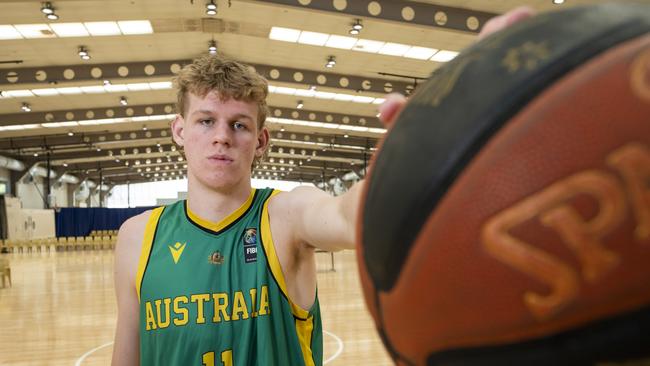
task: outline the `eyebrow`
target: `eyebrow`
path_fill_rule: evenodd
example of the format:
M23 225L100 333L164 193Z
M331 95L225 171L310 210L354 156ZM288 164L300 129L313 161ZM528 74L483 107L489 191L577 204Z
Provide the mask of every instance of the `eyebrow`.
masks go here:
M253 121L256 119L246 114L240 113L233 116L234 119L247 119L251 121ZM197 114L202 114L213 115L214 113L213 111L209 110L197 110L191 114L191 116L195 116Z

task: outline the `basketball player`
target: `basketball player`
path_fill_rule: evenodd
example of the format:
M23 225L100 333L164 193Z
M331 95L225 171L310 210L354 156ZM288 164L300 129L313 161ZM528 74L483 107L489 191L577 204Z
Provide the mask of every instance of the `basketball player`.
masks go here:
M187 160L188 199L135 216L124 223L119 232L115 258L115 275L118 317L112 365L322 365L322 334L319 304L316 291L315 248L331 251L354 247L356 213L362 184L357 184L341 196L333 197L313 187L300 187L288 192L251 188L251 171L257 160L262 158L269 144L269 131L263 126L267 113L267 81L244 65L218 56L206 56L183 68L177 78L178 115L172 123L173 140L182 148ZM391 122L405 103L403 97L391 96L382 110L385 122Z

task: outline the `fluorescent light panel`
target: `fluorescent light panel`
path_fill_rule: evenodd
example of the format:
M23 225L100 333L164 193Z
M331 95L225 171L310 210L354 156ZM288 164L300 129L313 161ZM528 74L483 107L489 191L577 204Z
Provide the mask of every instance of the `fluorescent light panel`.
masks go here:
M404 56L408 50L409 50L410 46L402 44L396 43L391 43L389 42L384 44L384 46L377 52L380 54L392 56Z
M84 27L83 23L53 23L49 25L58 37L84 37L89 36L88 30Z
M439 50L431 59L432 61L441 62L447 62L451 60L457 56L458 52L443 50Z
M133 21L115 21L75 23L28 24L0 25L0 40L45 38L68 37L105 36L116 35L126 35L149 34L153 33L153 29L149 20L135 20Z
M15 29L24 37L29 39L34 38L49 38L56 37L55 33L51 29L47 24L21 24L19 25L14 25Z
M2 92L2 98L14 98L35 97L33 96L43 97L61 95L94 94L109 92L109 93L116 92L139 91L171 89L173 87L172 82L153 82L151 83L138 83L122 84L96 85L76 87L49 88L45 88L26 90L6 90ZM287 89L286 93L292 95L296 92L296 89L290 88L283 88Z
M405 44L364 39L321 33L317 32L303 31L297 29L277 27L272 27L269 35L269 39L295 43L296 42L303 44L358 51L360 52L375 53L392 56L397 56L421 60L429 60L439 62L446 62L451 60L458 55L458 52L445 50L439 50L431 48L407 45Z
M136 20L132 21L118 21L117 23L123 35L127 35L144 34L149 34L153 33L153 30L151 24L148 20Z
M386 99L382 98L376 98L372 97L341 93L336 93L319 91L315 91L307 89L299 89L269 85L269 92L275 94L294 95L304 97L312 97L320 99L328 100L347 101L366 104L370 103L379 104L383 103Z
M330 35L325 45L326 47L344 49L348 50L353 48L357 42L356 38L342 36L334 35Z
M302 31L298 40L298 43L319 46L324 46L329 38L329 34L320 33L316 32Z
M412 58L422 60L427 60L431 58L438 50L436 49L428 48L424 47L412 46L404 55L404 57Z
M288 28L276 27L272 27L269 37L270 39L288 42L297 42L300 36L301 31L293 29Z
M22 39L23 39L23 36L11 25L0 25L0 40Z
M117 22L111 21L105 22L88 22L84 23L86 28L92 36L104 36L117 35L121 35L120 27L119 29Z

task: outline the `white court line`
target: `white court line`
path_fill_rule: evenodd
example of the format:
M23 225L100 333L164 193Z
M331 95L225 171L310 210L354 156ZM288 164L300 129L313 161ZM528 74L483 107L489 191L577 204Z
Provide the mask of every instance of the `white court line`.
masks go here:
M330 357L323 362L323 366L324 365L330 362L340 355L342 352L344 347L343 342L339 337L332 333L325 330L323 330L323 333L328 335L334 338L338 344L339 347L335 354Z
M339 356L342 352L344 347L343 342L338 336L323 329L323 333L328 335L335 339L338 345L338 348L334 355L323 361L323 365L327 364ZM115 342L109 342L99 346L90 350L83 355L76 361L75 366L80 366L85 359L86 358L93 353L98 350L110 346Z
M80 366L81 364L85 359L87 357L94 352L102 348L108 347L114 343L113 341L107 343L92 349L87 352L83 355L76 361L75 366Z

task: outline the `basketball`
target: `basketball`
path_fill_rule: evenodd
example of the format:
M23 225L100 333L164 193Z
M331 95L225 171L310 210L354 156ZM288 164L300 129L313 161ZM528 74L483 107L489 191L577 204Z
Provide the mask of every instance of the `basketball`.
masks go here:
M382 142L366 181L358 229L358 260L365 299L384 345L397 365L583 365L650 358L650 6L608 4L543 14L484 39L432 74L429 80L418 88Z

